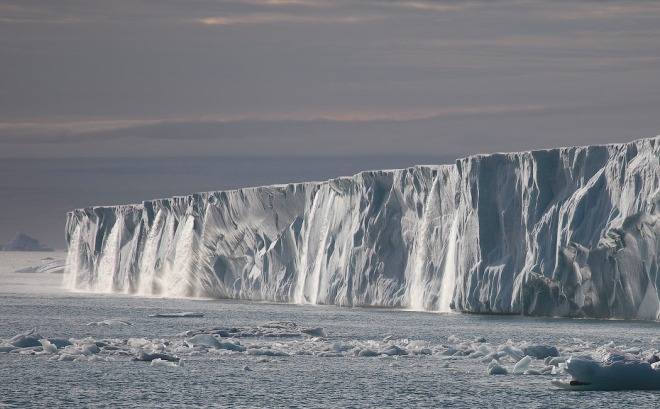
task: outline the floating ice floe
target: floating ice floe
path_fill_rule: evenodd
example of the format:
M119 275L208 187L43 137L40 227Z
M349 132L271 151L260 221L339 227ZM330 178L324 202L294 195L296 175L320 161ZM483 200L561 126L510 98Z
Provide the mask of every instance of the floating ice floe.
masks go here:
M193 347L201 345L213 348L214 349L223 349L233 351L237 351L242 352L247 349L241 345L239 341L222 341L217 338L211 334L198 334L194 336L186 339L185 338L185 342L189 347Z
M489 364L488 369L488 374L491 375L504 375L508 374L508 370L503 366L499 365L497 362L493 361Z
M216 335L220 337L232 337L236 338L249 337L299 337L303 336L326 337L323 328L317 327L300 327L295 323L288 321L276 321L266 323L256 327L219 327L205 328L197 330L191 330L179 335L189 337L199 334L207 334Z
M127 321L116 319L108 319L101 321L88 323L87 326L103 326L122 325L131 325L133 324Z
M553 385L562 389L587 390L660 389L660 358L657 350L644 348L638 344L633 347L611 343L599 346L580 339L564 341L557 346L532 344L510 340L501 344L485 342L481 339L465 340L450 336L446 343L436 344L420 340L390 337L363 340L357 339L340 340L328 338L322 328L297 326L294 322L283 321L254 326L209 328L187 331L177 336L164 338L80 338L60 338L44 337L35 330L22 333L0 342L0 353L30 355L65 362L124 360L147 363L155 367L171 366L182 367L184 358L195 363L196 358L219 359L228 355L249 359L250 365L270 362L271 358L292 359L300 355L322 358L332 357L348 359L379 359L390 361L391 367L405 367L402 361L425 362L437 362L438 368L450 368L461 361L484 366L488 375L546 376ZM247 366L245 360L237 360L237 369ZM569 375L568 379L552 379ZM313 335L323 333L323 337Z
M655 360L651 359L653 363L643 359L639 356L610 350L600 350L593 356L573 356L566 363L566 372L572 376L570 380L553 379L552 384L558 388L572 390L660 390L660 367Z
M65 267L65 260L52 260L42 259L42 263L37 266L33 266L24 268L14 271L16 273L64 273Z
M184 366L184 362L183 360L173 361L157 358L156 359L150 361L150 366L155 367L182 367Z
M150 318L199 318L204 317L204 313L186 312L182 312L178 313L158 313L149 315Z
M179 362L180 358L171 355L160 353L150 353L140 350L134 360L139 361L151 362L155 360L173 362Z
M520 359L515 365L513 370L513 374L524 374L528 369L532 361L532 356L531 358L528 354L526 356Z
M531 345L526 347L525 347L523 351L526 355L531 356L538 359L544 359L550 357L559 357L559 352L557 348L553 346L541 345Z
M32 347L41 346L39 340L44 338L33 330L32 330L22 334L18 334L7 341L12 346L18 348L28 348Z

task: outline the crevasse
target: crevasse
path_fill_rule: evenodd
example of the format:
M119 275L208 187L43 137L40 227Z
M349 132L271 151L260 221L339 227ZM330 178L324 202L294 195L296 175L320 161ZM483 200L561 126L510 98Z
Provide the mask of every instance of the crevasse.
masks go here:
M660 137L620 144L474 156L457 160L454 165L420 166L400 170L372 171L328 181L249 188L146 201L141 204L79 209L67 214L68 266L63 283L72 289L181 297L208 297L342 305L402 307L421 310L653 319L659 319L658 270L660 251Z

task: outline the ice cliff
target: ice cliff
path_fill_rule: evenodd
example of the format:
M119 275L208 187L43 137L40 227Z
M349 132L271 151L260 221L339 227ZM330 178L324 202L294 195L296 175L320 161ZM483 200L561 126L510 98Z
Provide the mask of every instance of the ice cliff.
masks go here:
M177 297L214 297L301 303L403 307L424 310L653 319L659 319L660 193L660 137L621 144L473 156L442 166L418 166L402 170L372 171L319 183L303 183L194 194L131 205L78 209L67 214L68 266L65 281L70 288L90 291L150 294Z

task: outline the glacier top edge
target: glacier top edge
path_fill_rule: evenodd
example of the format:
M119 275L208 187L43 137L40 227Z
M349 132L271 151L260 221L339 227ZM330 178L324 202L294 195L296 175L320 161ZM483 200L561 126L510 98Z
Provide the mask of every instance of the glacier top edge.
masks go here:
M244 191L257 191L265 189L277 189L298 188L308 186L320 186L337 181L347 180L366 175L395 173L424 168L437 170L454 168L458 165L474 160L478 161L505 156L509 158L519 158L530 155L556 153L593 149L622 149L629 146L647 143L651 144L660 143L660 134L654 137L637 139L629 142L589 145L581 145L529 150L525 151L507 152L483 153L457 158L453 164L420 164L401 169L367 170L359 172L353 175L341 176L323 181L310 181L254 186L223 190L198 192L187 194L146 200L141 203L94 206L73 209L66 214L84 211L91 211L107 209L135 209L139 207L143 207L145 203L157 202L171 200L185 200L200 195L208 195L220 193L234 193Z

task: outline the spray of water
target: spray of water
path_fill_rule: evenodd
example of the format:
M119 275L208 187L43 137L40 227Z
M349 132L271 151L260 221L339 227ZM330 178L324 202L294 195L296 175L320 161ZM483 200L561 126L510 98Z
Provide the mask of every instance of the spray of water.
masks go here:
M81 262L82 258L81 247L83 243L81 239L81 227L78 223L71 237L65 266L65 271L62 284L64 288L74 290L77 286L78 277L82 274Z

